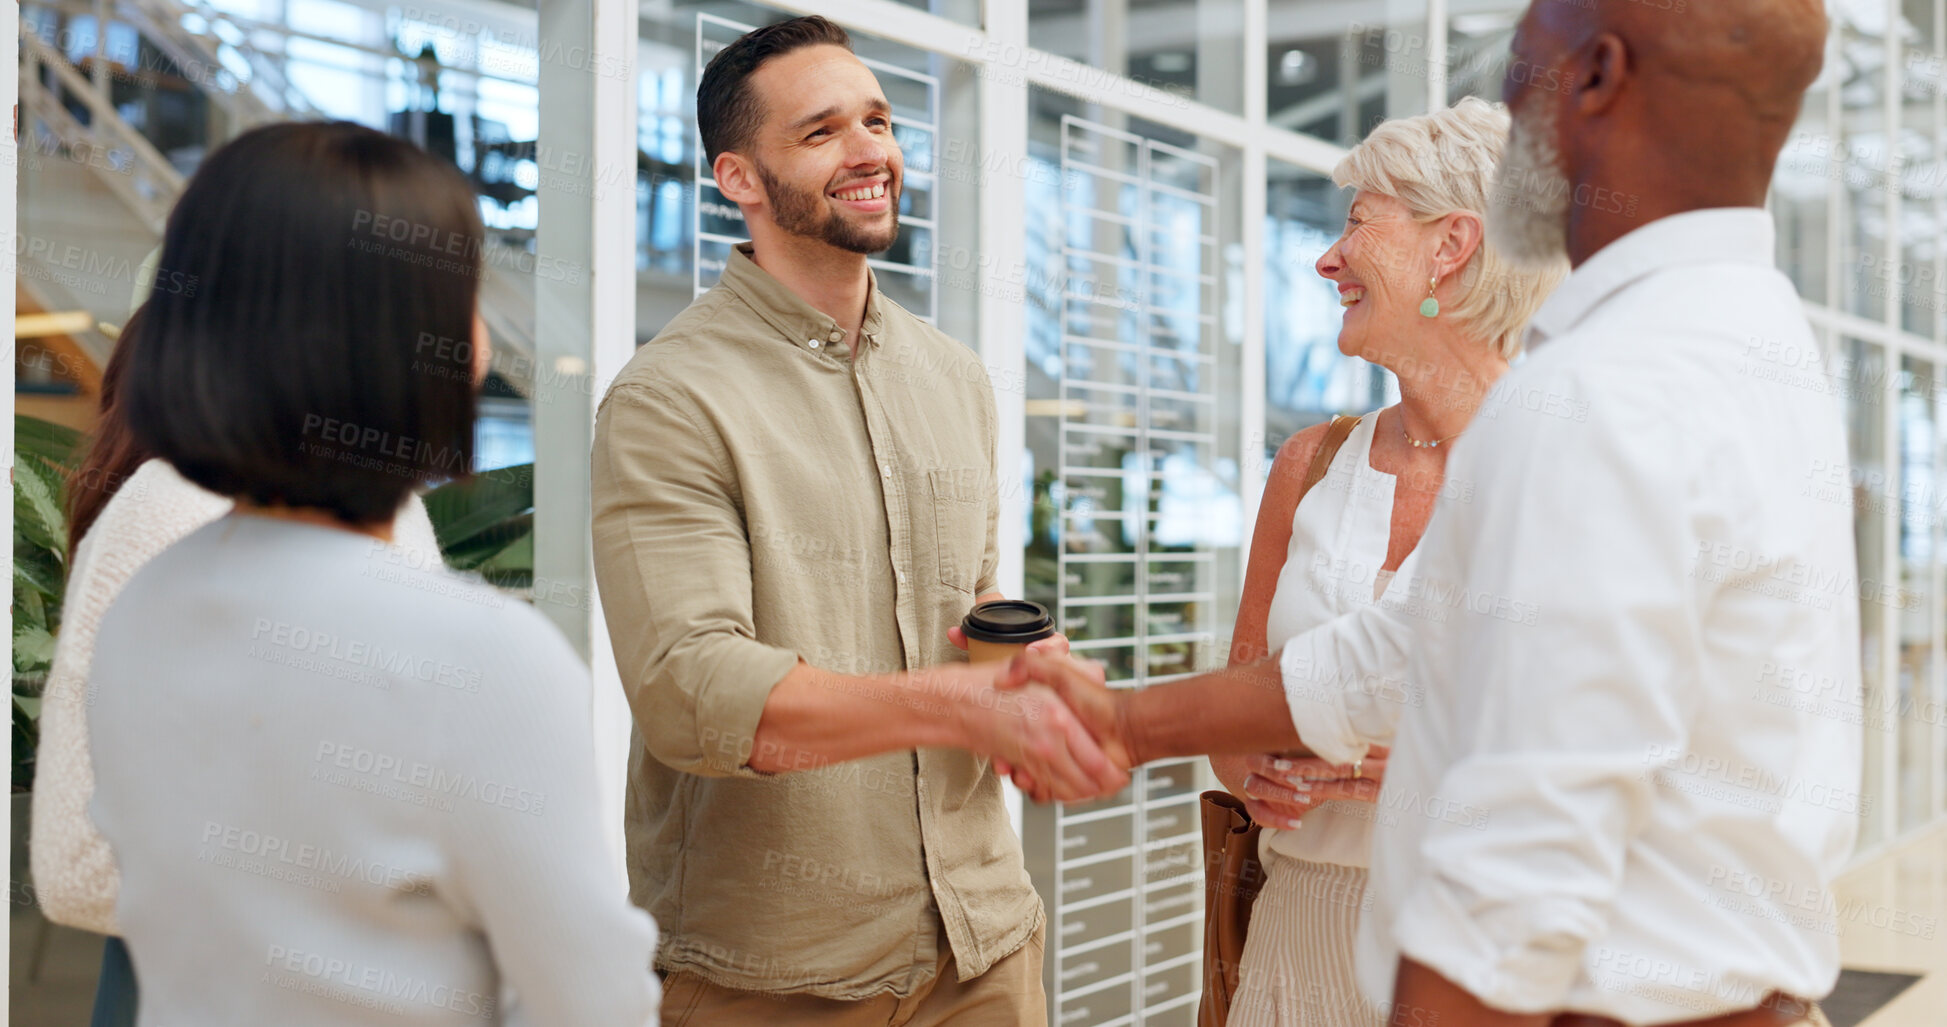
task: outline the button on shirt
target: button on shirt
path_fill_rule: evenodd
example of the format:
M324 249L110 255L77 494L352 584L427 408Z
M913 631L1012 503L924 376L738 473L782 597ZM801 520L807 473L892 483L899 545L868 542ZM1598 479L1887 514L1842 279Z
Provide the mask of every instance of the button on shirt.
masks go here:
M978 975L1031 938L1043 915L988 762L958 750L909 750L771 776L748 768L756 727L771 689L798 661L845 674L888 673L965 659L947 638L978 595L996 588L995 402L976 354L872 290L859 340L849 349L839 327L752 262L747 245L732 253L720 283L679 315L624 368L598 410L593 459L594 562L615 654L635 719L625 827L633 899L653 913L663 932L658 964L734 988L855 999L882 992L910 996L934 974L941 925L962 980Z
M1325 758L1347 763L1374 741L1395 744L1379 804L1369 902L1356 945L1361 988L1386 1002L1401 954L1430 967L1493 1006L1525 1013L1567 1008L1640 1024L1693 1019L1757 1005L1773 989L1812 999L1830 992L1840 966L1832 882L1852 849L1860 807L1859 602L1901 603L1861 583L1855 568L1846 444L1833 392L1795 291L1772 265L1773 227L1761 209L1692 211L1648 224L1589 258L1541 308L1530 331L1534 354L1492 390L1447 467L1469 501L1440 500L1423 540L1418 605L1358 610L1289 641L1281 657L1290 708L1301 737Z

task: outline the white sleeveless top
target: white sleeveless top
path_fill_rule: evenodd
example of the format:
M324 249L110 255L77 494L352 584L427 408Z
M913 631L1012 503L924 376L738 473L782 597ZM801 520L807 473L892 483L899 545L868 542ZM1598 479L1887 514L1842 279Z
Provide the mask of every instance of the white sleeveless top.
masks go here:
M1326 474L1303 499L1294 513L1290 543L1267 616L1267 641L1274 652L1285 641L1335 617L1376 603L1404 603L1419 550L1410 551L1395 575L1382 570L1388 550L1396 477L1373 469L1370 459L1377 412L1365 415L1336 454ZM1292 858L1359 867L1369 866L1373 817L1384 814L1373 804L1333 800L1304 815L1299 830L1263 830L1261 847Z

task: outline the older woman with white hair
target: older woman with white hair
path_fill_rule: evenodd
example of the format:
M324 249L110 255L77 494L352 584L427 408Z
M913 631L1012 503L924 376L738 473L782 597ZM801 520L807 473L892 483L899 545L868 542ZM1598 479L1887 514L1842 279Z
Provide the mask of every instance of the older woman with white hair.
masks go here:
M1446 458L1518 351L1526 322L1567 270L1566 263L1531 272L1506 263L1484 240L1484 217L1510 125L1506 108L1470 97L1449 110L1382 123L1335 168L1336 184L1355 189L1343 234L1316 263L1319 274L1337 284L1344 312L1338 342L1341 352L1389 368L1398 378L1401 402L1357 419L1336 419L1293 435L1278 452L1261 504L1234 635L1232 665L1261 660L1275 644L1365 604L1419 605L1413 574L1415 549L1441 491L1464 503L1470 484L1445 479ZM1374 818L1414 814L1375 806L1385 770L1383 749L1357 767L1336 767L1294 754L1211 759L1219 777L1264 828L1260 850L1267 877L1255 905L1228 1022L1231 1027L1376 1027L1386 1019L1361 996L1354 978L1352 949L1364 894Z

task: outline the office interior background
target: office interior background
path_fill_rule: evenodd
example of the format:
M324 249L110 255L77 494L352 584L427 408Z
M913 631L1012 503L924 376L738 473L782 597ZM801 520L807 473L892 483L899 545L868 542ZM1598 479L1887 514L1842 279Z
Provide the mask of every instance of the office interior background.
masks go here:
M1519 1L1474 0L845 0L776 6L732 0L407 0L20 0L17 143L10 162L17 339L11 369L18 413L85 431L99 394L101 370L172 201L206 152L249 127L279 119L346 118L410 137L457 164L476 186L490 238L482 303L495 351L479 429L479 469L529 489L480 569L543 608L587 656L598 683L615 681L587 558L587 452L593 403L629 353L714 280L743 226L702 162L694 122L697 70L719 46L753 25L815 11L846 26L890 98L907 168L899 244L872 262L884 292L981 353L1002 414L1004 591L1048 604L1076 647L1133 688L1223 663L1251 524L1270 457L1289 434L1337 413L1373 410L1398 395L1385 372L1337 353L1338 297L1312 264L1339 233L1347 204L1329 169L1378 122L1476 95L1497 100ZM1868 1024L1938 1023L1943 958L1932 924L1947 868L1947 606L1943 602L1941 387L1947 383L1947 0L1834 0L1827 63L1780 164L1772 193L1780 265L1796 281L1825 352L1823 373L1805 355L1752 352L1754 373L1787 374L1840 399L1855 465L1804 485L1856 507L1859 578L1832 593L1862 610L1865 759L1856 865L1840 898L1847 962L1881 999ZM1052 1022L1063 1027L1194 1022L1203 891L1195 796L1212 780L1201 760L1152 765L1120 797L1081 808L1024 808L1017 823L1050 915L1047 973ZM12 967L14 1013L25 1024L81 1023L93 985L90 939L38 921L21 859L24 799L15 795ZM592 708L618 813L628 712L611 686ZM16 706L31 713L33 681L16 624Z

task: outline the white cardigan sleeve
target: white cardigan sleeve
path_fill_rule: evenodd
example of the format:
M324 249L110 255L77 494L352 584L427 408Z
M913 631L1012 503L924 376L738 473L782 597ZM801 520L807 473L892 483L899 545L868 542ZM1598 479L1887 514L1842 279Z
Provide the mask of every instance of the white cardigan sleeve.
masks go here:
M87 716L97 697L89 674L99 622L127 582L156 554L231 510L232 501L192 485L164 461L151 459L133 473L104 508L73 553L53 662L43 695L31 806L30 861L35 891L44 914L54 922L106 934L117 933L114 915L119 877L110 850L87 816L95 785ZM422 503L415 494L401 511L396 528L398 545L437 560L438 547Z
M87 715L96 698L88 677L100 620L127 581L161 550L226 513L232 503L186 481L162 460L149 460L130 476L102 511L73 553L53 662L42 700L31 814L30 855L33 881L43 913L52 921L103 933L115 933L114 912L117 878L111 854L86 814L94 789L94 775L88 747Z

